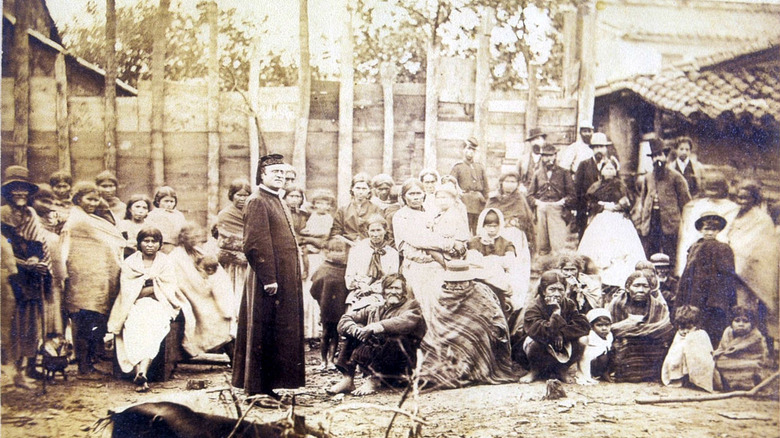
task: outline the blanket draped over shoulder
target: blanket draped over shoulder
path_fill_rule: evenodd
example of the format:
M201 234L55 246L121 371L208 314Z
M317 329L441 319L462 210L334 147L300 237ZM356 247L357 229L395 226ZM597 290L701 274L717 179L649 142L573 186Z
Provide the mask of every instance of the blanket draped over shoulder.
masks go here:
M181 310L185 320L185 330L182 345L186 352L194 356L216 349L229 342L232 338L230 332L233 309L232 292L230 288L230 282L224 270L220 266L214 275L208 276L198 267L190 254L182 247L176 247L169 255L176 272L177 282L181 300Z
M119 364L123 372L130 372L133 366L145 358L153 359L159 349L160 343L168 332L169 324L178 314L181 302L177 295L176 274L167 256L158 252L150 268L144 267L141 252L136 252L127 258L123 264L120 280L120 292L113 306L107 325L108 332L116 334L116 353ZM148 280L151 280L154 292L153 297L143 298L144 304L139 307L139 298L141 291ZM154 351L152 357L145 357L145 352L150 349Z

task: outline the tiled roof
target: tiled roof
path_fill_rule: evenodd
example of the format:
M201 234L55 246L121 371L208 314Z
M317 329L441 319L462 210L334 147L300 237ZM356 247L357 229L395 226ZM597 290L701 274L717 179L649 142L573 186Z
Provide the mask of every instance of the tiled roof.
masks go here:
M728 57L716 56L676 65L663 69L660 73L653 75L640 75L606 84L597 88L596 97L605 96L621 90L630 90L652 104L664 110L676 113L688 119L702 115L714 120L725 112L731 111L737 119L750 115L754 122L760 124L763 118L770 116L776 122L780 122L780 61L780 47L773 43L751 52L769 51L776 62L748 63L741 66L731 65L719 69L717 64L751 53L732 54Z

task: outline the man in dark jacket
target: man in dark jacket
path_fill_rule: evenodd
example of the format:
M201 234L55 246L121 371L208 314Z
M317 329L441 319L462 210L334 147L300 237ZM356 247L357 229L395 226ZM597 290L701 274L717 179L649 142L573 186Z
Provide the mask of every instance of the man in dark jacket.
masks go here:
M284 184L287 167L278 153L261 157L259 164L258 179L259 189L247 199L244 211L244 250L248 263L249 270L239 315L232 381L233 385L244 389L247 395L264 394L278 399L279 395L272 390L279 388L296 388L305 386L305 369L303 335L303 307L302 282L297 244L294 235L290 213L280 196Z
M529 202L536 207L537 224L536 229L537 234L536 243L539 255L559 252L565 249L573 249L568 224L573 219L570 210L574 195L573 183L570 172L556 165L556 148L552 145L545 145L541 151L543 166L536 171L531 181L529 189Z
M612 144L604 133L594 133L590 141L590 146L593 153L592 157L581 162L574 175L574 187L576 199L575 207L576 209L576 231L580 240L588 223L588 205L586 195L590 186L599 180L601 167L607 157L608 146Z
M478 145L476 138L471 137L463 144L463 160L455 164L451 171L451 175L455 177L462 192L462 200L466 207L470 231L473 235L476 231L477 220L488 198L489 188L484 166L475 161L475 156Z

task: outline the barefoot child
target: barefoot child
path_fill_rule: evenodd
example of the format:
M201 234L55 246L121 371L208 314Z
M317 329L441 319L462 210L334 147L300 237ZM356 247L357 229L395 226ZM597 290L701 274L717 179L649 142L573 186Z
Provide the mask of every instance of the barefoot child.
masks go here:
M330 239L324 252L325 260L313 275L310 291L311 296L318 302L320 309L320 318L322 327L321 348L322 363L319 370L323 371L335 369L334 360L339 340L337 328L338 323L346 309L346 300L348 293L345 280L347 243L342 240L338 239Z
M700 328L701 312L696 306L684 305L675 310L675 324L677 331L663 364L661 376L662 383L667 386L681 386L688 383L712 393L713 388L715 364L712 355L712 346L707 332Z
M612 347L613 337L611 330L612 319L609 311L603 308L596 308L589 311L586 316L591 325L591 329L588 336L580 338L580 342L584 348L584 352L582 357L578 363L578 368L576 376L576 383L583 385L597 384L597 381L593 377L600 377L605 381L611 381L609 374L609 353Z
M750 390L765 377L769 362L769 355L766 340L755 326L755 315L750 309L740 306L734 306L731 311L733 318L730 326L725 329L718 348L713 354L716 366L723 382L724 390Z

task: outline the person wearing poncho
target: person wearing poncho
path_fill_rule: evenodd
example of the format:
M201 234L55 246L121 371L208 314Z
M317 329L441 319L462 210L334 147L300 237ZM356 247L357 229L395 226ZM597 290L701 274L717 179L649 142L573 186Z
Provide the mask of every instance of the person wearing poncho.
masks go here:
M508 325L498 300L492 290L485 284L474 281L475 274L464 261L454 260L448 263L448 267L443 276L444 283L439 297L431 309L431 317L426 321L427 331L420 347L424 358L421 368L421 387L444 389L462 387L475 384L500 384L514 381L518 373L512 360Z
M614 338L613 346L615 353L614 359L616 379L631 382L650 380L656 381L660 378L661 367L669 345L674 335L674 330L671 324L667 305L663 302L663 298L652 295L649 274L643 271L635 271L627 278L624 289L615 295L608 307L613 320L612 331Z

